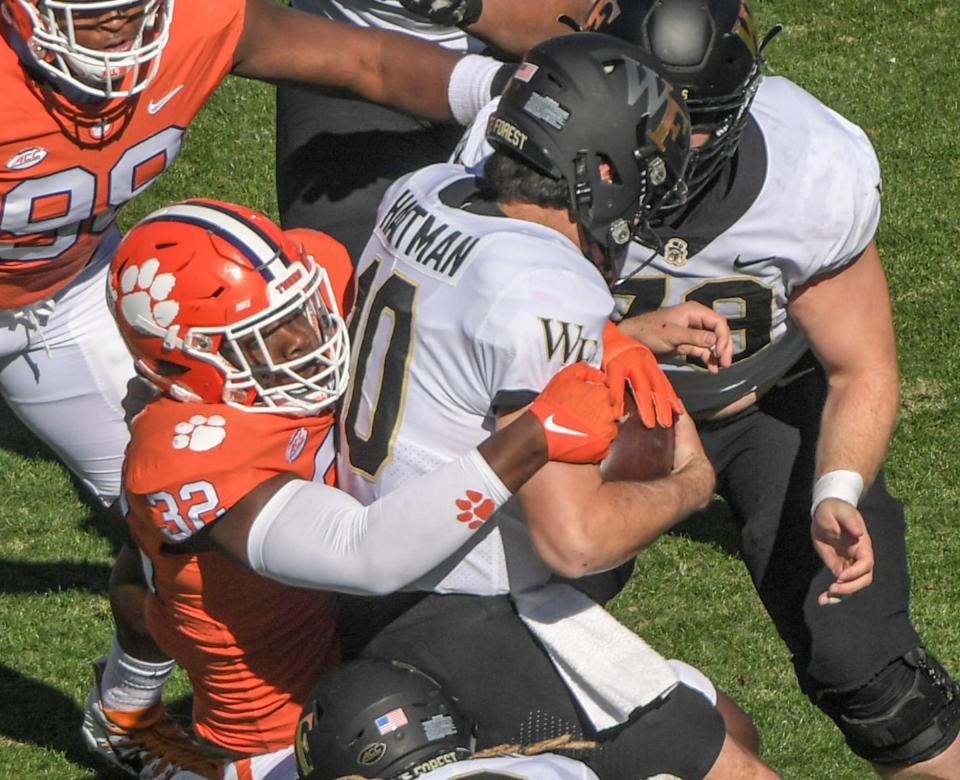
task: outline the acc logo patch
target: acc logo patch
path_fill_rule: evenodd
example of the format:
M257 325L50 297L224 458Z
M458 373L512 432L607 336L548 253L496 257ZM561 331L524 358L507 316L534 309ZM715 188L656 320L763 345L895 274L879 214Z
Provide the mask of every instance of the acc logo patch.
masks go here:
M299 427L293 434L287 446L286 453L286 460L290 463L294 462L302 453L305 447L308 437L308 430L304 427Z
M365 746L358 756L357 761L361 766L370 766L380 761L386 753L386 745L381 741Z
M29 168L41 162L48 155L48 151L41 147L32 147L20 151L8 160L5 167L11 170L21 170Z

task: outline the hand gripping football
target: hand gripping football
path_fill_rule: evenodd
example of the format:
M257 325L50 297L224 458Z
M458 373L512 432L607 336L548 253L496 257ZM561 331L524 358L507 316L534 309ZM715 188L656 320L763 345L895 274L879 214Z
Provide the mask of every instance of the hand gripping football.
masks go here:
M647 428L641 420L631 392L625 396L625 417L618 425L618 434L611 445L607 456L601 463L601 474L604 481L648 481L669 475L673 465L675 438L675 428L659 426Z

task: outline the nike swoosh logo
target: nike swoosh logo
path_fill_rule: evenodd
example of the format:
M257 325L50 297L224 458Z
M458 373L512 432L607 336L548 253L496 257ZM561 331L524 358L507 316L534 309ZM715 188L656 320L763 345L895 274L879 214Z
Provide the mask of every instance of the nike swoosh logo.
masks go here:
M168 94L156 101L152 100L149 101L147 108L148 113L152 115L159 111L175 96L182 90L184 85L182 84L175 88Z
M780 378L774 385L778 388L783 388L788 386L799 379L815 370L815 367L810 367L794 374Z
M733 262L734 268L744 268L767 262L772 260L776 260L778 256L770 256L748 260L742 260L740 255L738 255Z
M551 413L544 421L544 428L550 432L580 437L584 437L588 434L577 430L565 427L555 422L555 415Z

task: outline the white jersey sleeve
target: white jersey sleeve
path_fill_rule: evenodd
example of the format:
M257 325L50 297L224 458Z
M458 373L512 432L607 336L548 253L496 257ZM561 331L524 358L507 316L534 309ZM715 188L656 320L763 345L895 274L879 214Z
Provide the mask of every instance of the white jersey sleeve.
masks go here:
M839 270L860 255L872 239L879 223L881 180L876 154L865 132L786 78L772 77L764 80L751 112L762 130L767 150L767 178L758 203L769 215L768 230L794 251L781 254L788 295L814 277Z
M462 165L470 169L478 169L486 158L493 153L493 148L486 139L486 131L490 118L499 106L500 97L496 96L477 114L470 126L466 128L461 138L450 157L450 162Z

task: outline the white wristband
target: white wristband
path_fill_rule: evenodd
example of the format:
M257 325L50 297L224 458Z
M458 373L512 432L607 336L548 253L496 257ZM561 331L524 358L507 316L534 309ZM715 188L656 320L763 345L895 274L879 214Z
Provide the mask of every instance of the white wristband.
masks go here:
M451 73L448 85L448 102L453 118L462 125L469 125L480 110L492 99L492 86L494 78L504 63L494 59L479 55L471 54L463 57L457 62Z
M836 498L844 501L856 507L863 490L864 484L863 477L857 472L850 470L834 470L823 475L817 480L813 488L811 510L812 517L820 503L827 498Z

